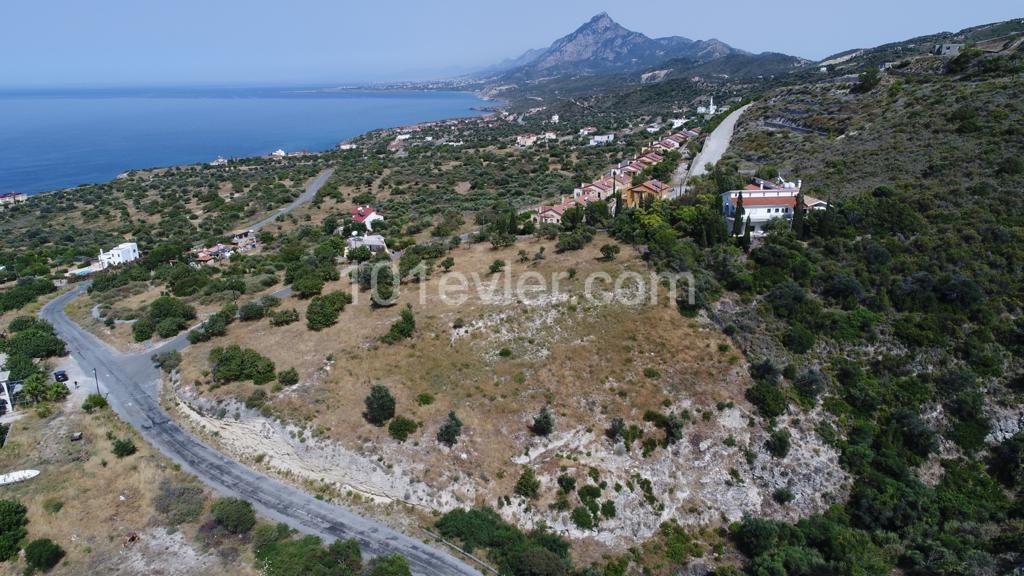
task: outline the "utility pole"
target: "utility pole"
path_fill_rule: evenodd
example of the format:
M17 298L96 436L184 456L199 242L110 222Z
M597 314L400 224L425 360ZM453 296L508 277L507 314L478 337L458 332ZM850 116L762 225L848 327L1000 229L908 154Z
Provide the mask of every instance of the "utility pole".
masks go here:
M96 394L100 396L100 388L99 388L97 372L96 368L93 368L94 379L96 386Z

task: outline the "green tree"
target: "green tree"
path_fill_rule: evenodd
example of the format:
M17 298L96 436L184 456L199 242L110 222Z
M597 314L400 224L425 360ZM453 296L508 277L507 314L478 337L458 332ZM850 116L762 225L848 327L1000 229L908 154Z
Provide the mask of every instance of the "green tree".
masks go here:
M366 410L363 415L368 422L377 426L382 426L390 419L394 417L396 401L388 388L382 385L373 385L368 395L364 400Z
M525 466L521 474L514 487L514 493L528 499L536 499L539 494L540 482L532 468Z
M737 237L743 233L742 227L745 214L744 204L742 192L739 192L733 216L732 236Z
M410 306L407 305L400 313L400 318L390 326L389 330L381 339L384 343L393 344L412 336L416 327L415 317Z
M744 252L749 252L751 247L751 233L752 225L750 217L748 216L743 230L743 234L741 238L740 245Z
M437 435L438 441L443 444L450 447L456 443L461 433L463 424L452 410L448 415L446 420L442 425Z
M535 418L531 427L532 432L540 436L548 436L553 431L554 423L554 419L547 406L544 406Z
M367 576L411 576L411 569L407 560L403 556L396 554L385 556L380 556L373 559L368 566Z
M445 273L447 272L454 266L455 262L454 258L451 256L447 256L439 263Z
M293 289L299 298L309 298L318 295L322 292L324 285L324 281L319 273L313 270L308 270L295 278L292 284Z
M347 254L347 259L351 262L363 263L369 261L373 255L368 246L359 246L349 250Z
M235 534L243 534L249 532L256 523L255 513L251 504L245 500L229 497L223 497L217 499L211 508L211 512L218 525Z
M10 499L0 500L0 561L6 561L16 556L20 548L20 544L28 532L24 527L28 522L27 509L19 501Z
M65 555L64 550L58 545L50 539L43 538L34 540L25 546L25 559L27 564L32 568L44 571L47 571L57 565Z
M600 251L604 259L609 261L614 260L616 256L620 253L620 246L616 244L605 244L600 247Z

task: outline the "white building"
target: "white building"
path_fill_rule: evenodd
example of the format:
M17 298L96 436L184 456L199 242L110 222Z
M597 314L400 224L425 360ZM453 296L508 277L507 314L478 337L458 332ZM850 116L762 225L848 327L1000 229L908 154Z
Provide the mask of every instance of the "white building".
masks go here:
M537 135L529 134L516 135L516 145L520 147L528 147L534 145L538 139Z
M102 267L113 266L129 263L139 259L140 256L137 244L133 242L125 242L113 248L108 253L101 250L98 257Z
M608 144L614 141L614 134L606 134L604 135L598 135L591 137L589 145L591 146L595 146Z
M745 220L750 219L752 235L763 235L767 230L768 223L772 220L780 218L792 220L800 193L802 182L787 182L780 177L775 183L755 178L745 189L729 191L722 194L722 211L725 216L727 226L732 229L733 221L737 214L741 196L743 211L741 217ZM806 210L825 210L827 203L819 199L804 195L802 199Z
M389 253L383 236L379 235L362 235L354 234L347 239L346 257L349 250L352 250L364 246L368 248L372 254L383 253Z
M710 102L708 106L699 106L697 109L698 114L702 114L711 116L717 113L718 107L714 104L713 95L710 99Z
M277 159L283 158L287 156L287 153L282 149L278 149L270 154L271 157Z
M555 114L551 116L550 121L553 124L558 124L560 120L559 115Z

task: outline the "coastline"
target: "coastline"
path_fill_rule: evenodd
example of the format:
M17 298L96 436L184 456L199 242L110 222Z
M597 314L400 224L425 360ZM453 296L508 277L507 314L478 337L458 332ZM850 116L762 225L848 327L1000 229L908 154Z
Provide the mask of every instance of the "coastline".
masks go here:
M414 108L430 105L415 101L419 95L439 95L443 97L471 97L475 102L461 109L444 111L443 106L452 107L447 102L440 102L441 115L431 116L428 110L408 111L413 113L426 111L427 115L367 126L367 114L359 115L364 125L360 125L349 135L342 131L330 139L330 144L323 143L326 138L300 134L302 128L280 139L294 142L291 146L283 144L278 148L303 155L321 155L335 151L340 144L358 140L378 131L399 129L408 126L479 117L496 112L508 104L469 90L433 89L409 89L393 87L389 89L368 88L335 90L321 97L280 88L276 89L254 89L245 97L229 96L217 89L199 89L177 88L168 91L148 92L142 89L120 90L104 90L87 97L70 91L58 97L52 92L48 95L38 92L3 93L0 98L43 99L47 100L79 98L98 101L118 99L203 101L216 100L238 101L243 105L263 101L299 103L296 108L331 105L349 95L359 98L371 98L408 97ZM97 177L82 176L80 183L36 189L27 186L5 185L0 191L24 193L31 197L50 193L70 191L84 187L110 184L131 172L160 170L203 165L220 158L249 161L267 157L275 149L271 145L257 153L240 135L239 140L249 145L245 152L233 154L228 151L205 153L201 159L194 159L201 153L188 151L180 144L178 150L168 149L167 155L190 156L190 160L179 162L171 161L152 164L119 164L119 168L106 171L109 176ZM45 172L50 168L44 164L19 168L25 172ZM315 139L321 143L303 146L301 140ZM390 110L391 115L401 115L405 110L399 105L398 111ZM259 122L253 122L253 130L259 131ZM196 136L196 143L205 144L200 136ZM347 112L358 116L360 110ZM47 148L44 153L54 154Z

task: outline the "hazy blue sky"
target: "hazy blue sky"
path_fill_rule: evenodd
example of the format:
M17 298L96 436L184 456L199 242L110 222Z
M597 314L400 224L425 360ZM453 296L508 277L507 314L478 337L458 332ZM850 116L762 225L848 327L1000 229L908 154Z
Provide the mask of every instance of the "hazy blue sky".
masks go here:
M723 1L649 0L645 2L557 0L501 2L454 0L397 0L358 2L323 0L0 0L0 54L4 54L0 85L14 86L272 83L342 83L371 80L435 77L461 72L517 55L528 48L542 47L604 10L625 27L653 36L679 35L697 39L717 38L737 47L753 51L773 50L815 59L849 48L870 46L928 33L1024 16L1021 0L856 0L847 2L742 0Z

